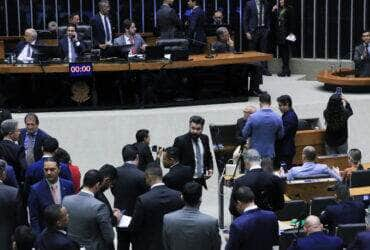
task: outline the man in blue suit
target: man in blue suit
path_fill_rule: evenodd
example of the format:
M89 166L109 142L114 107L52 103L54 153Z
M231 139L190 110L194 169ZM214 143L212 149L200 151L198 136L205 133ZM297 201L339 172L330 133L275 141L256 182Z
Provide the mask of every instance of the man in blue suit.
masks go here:
M348 246L347 250L370 250L370 243L369 245L370 239L370 231L364 231L366 232L362 232L358 233L354 241Z
M28 166L37 161L41 159L43 154L41 149L43 140L50 136L46 132L39 128L39 120L38 116L34 113L29 113L24 117L25 128L20 129L20 136L18 142L19 145L24 147L25 152L26 156L26 159Z
M5 171L6 173L6 177L3 182L4 182L5 185L8 185L17 188L19 187L13 167L9 165L7 165L5 161L4 161L6 165ZM4 160L0 160L1 163Z
M45 158L44 163L44 168L45 178L37 183L31 186L30 194L28 200L28 204L30 216L30 220L32 229L35 234L40 234L45 227L45 223L43 213L46 207L53 204L61 204L63 197L74 194L73 184L71 181L59 178L60 167L54 158L50 157L51 158Z
M260 209L254 204L254 195L251 189L245 186L240 186L233 194L237 203L236 208L242 214L234 220L230 227L229 241L226 246L226 250L241 250L245 249L252 250L271 250L273 246L278 244L279 236L279 229L277 217L274 212Z
M76 62L77 59L82 55L85 50L85 45L83 41L79 41L76 31L76 25L71 23L67 25L66 36L59 41L59 51L61 58L66 59L70 62Z
M190 40L190 48L192 52L198 54L203 53L204 46L207 42L207 40L205 32L205 14L203 10L199 5L199 0L189 0L187 5L191 8L191 13L188 22L188 30L187 35Z
M365 218L366 214L364 202L360 201L352 201L350 195L349 188L344 184L339 184L336 188L336 197L338 201L338 205L333 205L327 206L323 213L321 214L320 219L323 224L328 226L331 233L335 233L335 228L338 224L361 223L365 223Z
M68 213L65 207L63 207L60 205L51 205L46 208L44 212L44 216L47 228L42 232L37 240L36 246L38 250L47 250L51 249L56 250L79 250L80 248L79 244L70 238L65 231L69 220Z
M109 19L110 6L109 1L105 0L100 0L98 4L99 8L99 13L91 18L90 23L90 24L92 28L92 32L93 44L94 48L99 48L105 51L106 49L112 45L113 40L111 23Z
M304 231L308 236L303 238L299 238L295 241L292 244L287 250L343 250L343 243L342 239L336 236L332 236L326 235L323 231L323 226L320 221L320 219L316 216L311 215L306 218L304 226Z

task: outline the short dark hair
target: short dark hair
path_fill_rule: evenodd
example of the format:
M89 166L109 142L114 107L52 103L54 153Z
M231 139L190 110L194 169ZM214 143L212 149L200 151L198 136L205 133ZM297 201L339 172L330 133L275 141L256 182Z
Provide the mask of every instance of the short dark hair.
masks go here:
M189 120L189 123L201 124L200 125L204 126L205 120L200 116L193 115L195 116L191 116Z
M130 28L133 23L133 21L129 19L125 19L123 22L123 28L126 29L130 29Z
M259 101L260 103L271 104L271 98L270 94L269 94L266 92L262 92L259 96Z
M346 201L350 200L350 192L348 186L345 184L338 184L336 187L336 193L337 199L341 200L342 201Z
M1 123L1 122L8 119L12 119L12 115L10 111L6 109L0 109L0 125Z
M72 23L68 23L66 27L68 30L68 27L74 27L76 31L77 27L76 24Z
M177 161L179 160L179 151L177 147L169 147L165 149L165 151L167 155L168 156L173 159Z
M78 12L72 12L69 17L69 21L70 20L75 16L77 15L80 16L80 13Z
M149 130L145 129L141 129L137 131L135 136L136 138L136 140L139 144L139 142L143 142L145 138L147 138L149 135Z
M139 153L137 147L131 144L127 144L129 145L125 145L122 150L122 156L124 161L131 161L135 160Z
M44 211L44 219L47 227L50 228L56 228L57 222L61 217L61 210L62 206L57 204L54 204L47 206Z
M31 228L27 226L23 225L21 225L16 228L14 232L13 239L16 243L17 249L27 250L31 250L33 247L34 243L36 239L36 235L33 233Z
M55 152L54 155L54 157L58 162L67 164L71 162L71 159L69 153L64 149L59 147Z
M290 96L288 95L282 95L277 98L277 102L282 103L284 105L289 105L287 106L292 107L292 100Z
M108 177L112 179L113 180L117 178L117 169L112 165L108 164L104 164L99 170L99 171L102 176L102 178Z
M194 207L198 205L200 203L202 195L202 186L198 183L193 181L185 184L183 188L182 195L184 202L188 205Z
M348 155L350 162L355 163L353 164L357 164L361 162L362 155L360 150L355 148L349 150Z
M160 168L160 167L159 163L158 163L154 161L155 162L152 162L148 163L145 167L145 169L155 167L156 168Z
M44 162L52 162L56 163L57 167L60 168L60 167L59 163L55 157L47 157L43 158L44 164L46 163Z
M156 176L158 178L162 179L163 175L162 169L160 167L154 166L148 166L145 171L145 174L151 176Z
M44 152L53 153L59 148L59 144L57 139L52 137L48 137L44 139L42 143L42 147Z
M102 181L102 176L98 170L92 169L90 170L88 170L84 176L83 181L83 186L86 187L90 188L94 187L97 183L101 183Z
M249 187L245 186L240 186L233 194L233 196L235 200L243 203L249 203L254 201L255 197L254 193L253 192Z
M25 121L29 118L33 118L34 119L36 124L39 125L39 120L38 116L34 113L30 113L26 114L26 115L24 119L25 124L27 122Z

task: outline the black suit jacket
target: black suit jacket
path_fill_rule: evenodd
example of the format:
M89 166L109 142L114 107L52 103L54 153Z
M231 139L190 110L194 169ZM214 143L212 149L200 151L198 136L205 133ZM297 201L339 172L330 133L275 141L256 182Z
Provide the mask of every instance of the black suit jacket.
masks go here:
M237 179L234 184L232 194L230 200L229 210L232 215L236 216L240 215L236 208L236 201L233 194L238 188L242 186L246 186L250 187L253 192L255 196L255 202L257 206L261 209L265 210L276 211L283 208L284 204L284 194L285 184L283 180L276 176L272 174L264 172L262 169L252 169L254 170L247 171L244 176Z
M61 59L68 58L68 52L69 54L68 47L68 39L69 38L65 37L59 41L59 51ZM74 42L72 43L75 49L76 54L77 58L81 56L84 52L86 48L84 42L79 40L79 45L78 47L77 42Z
M258 12L256 2L255 0L250 0L245 3L245 5L243 15L243 23L244 33L247 32L253 33L257 28L258 26ZM264 5L264 16L265 28L270 29L271 24L272 8L272 4L270 1L266 0L263 5Z
M6 160L9 165L13 166L16 176L18 183L20 183L24 181L24 173L27 167L27 162L26 164L24 148L25 147L17 145L15 142L12 142L8 140L4 140L0 141L0 158Z
M34 158L35 162L39 161L42 158L43 154L42 149L42 145L44 140L50 136L46 133L46 132L41 129L38 129L35 140L34 150ZM20 128L20 138L19 136L18 144L24 147L24 143L27 131L26 128L22 128L21 130Z
M125 210L124 215L132 216L134 209L135 204L137 197L147 191L147 187L145 181L144 173L135 166L127 163L122 166L117 168L117 172L118 176L116 181L114 185L111 189L112 193L114 196L114 207L121 210Z
M366 51L366 46L363 44L361 44L355 47L354 56L353 60L354 60L356 72L356 76L361 77L369 77L370 75L370 57Z
M179 209L183 207L183 203L180 192L170 189L164 185L160 186L156 186L146 193L138 197L135 205L135 209L131 223L129 227L130 230L134 236L133 249L138 250L163 250L164 248L162 239L163 223L163 218L165 214Z
M176 13L174 9L167 5L162 5L160 9L157 12L157 24L160 34L160 39L172 39L178 37L178 30L181 29L181 21Z
M99 45L100 44L105 44L106 40L106 37L103 24L99 13L98 13L90 19L90 23L92 30L92 35L93 45L96 49ZM112 38L112 44L113 42L113 35ZM113 27L111 27L111 30L113 30ZM113 24L110 21L111 25Z
M244 118L239 118L237 121L236 125L235 138L239 146L240 145L244 145L246 143L246 139L243 136L242 131L245 125L247 120Z
M183 188L185 184L192 181L193 179L193 171L191 167L190 166L186 166L179 164L175 164L177 165L172 166L167 174L163 177L163 181L166 185L168 187L175 190L182 192Z
M137 147L139 154L139 163L138 168L144 172L148 163L154 162L153 156L149 146L143 142L139 142L141 143L137 143L133 144Z
M53 229L45 229L40 235L37 240L36 247L37 250L47 250L51 249L56 250L79 250L80 248L79 244L71 239L69 236L57 230Z

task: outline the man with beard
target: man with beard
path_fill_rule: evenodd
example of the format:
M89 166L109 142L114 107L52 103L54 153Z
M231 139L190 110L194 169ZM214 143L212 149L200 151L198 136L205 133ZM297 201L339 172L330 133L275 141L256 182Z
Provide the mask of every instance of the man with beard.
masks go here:
M212 155L210 151L209 140L208 136L203 134L203 130L205 121L202 117L198 116L192 116L189 121L189 132L183 135L177 137L174 142L174 147L178 148L179 152L179 162L183 165L192 167L193 173L193 179L202 185L207 188L206 184L206 180L212 176L213 172L213 160Z

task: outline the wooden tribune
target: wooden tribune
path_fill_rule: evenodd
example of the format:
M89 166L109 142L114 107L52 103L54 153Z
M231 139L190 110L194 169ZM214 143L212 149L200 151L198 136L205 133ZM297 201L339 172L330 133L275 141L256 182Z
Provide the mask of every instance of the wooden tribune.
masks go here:
M355 72L353 69L347 68L342 68L339 70L334 71L336 72L331 72L327 70L320 71L318 75L317 76L317 80L323 83L328 85L343 86L370 86L370 77L355 77Z
M304 147L309 146L313 146L316 150L317 155L321 155L325 154L325 143L324 141L325 129L320 129L316 130L307 130L297 131L295 139L296 154L293 160L293 164L296 165L302 165L302 152Z
M316 197L325 196L330 196L334 194L334 191L328 191L328 187L335 185L337 179L331 178L326 178L322 179L318 179L296 180L287 182L286 191L286 195L292 200L304 200L307 202Z
M342 154L338 155L322 155L317 157L317 162L323 164L325 164L329 166L338 167L340 171L344 171L345 169L349 167L348 158L347 154Z

